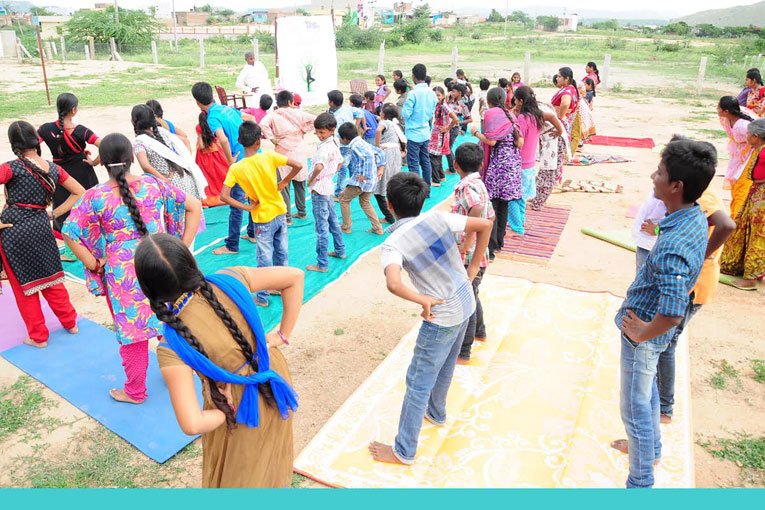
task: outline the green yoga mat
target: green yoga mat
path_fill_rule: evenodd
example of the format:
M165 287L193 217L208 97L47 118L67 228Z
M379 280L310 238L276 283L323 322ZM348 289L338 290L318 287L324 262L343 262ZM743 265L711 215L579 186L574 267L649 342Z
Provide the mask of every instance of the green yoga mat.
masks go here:
M216 247L221 246L228 231L229 207L223 206L205 210L206 230L195 239L195 257L203 273L209 274L230 266L257 266L256 255L256 245L244 239L240 240L240 252L235 255L213 255L212 250ZM325 287L339 278L362 256L382 243L388 234L381 236L365 232L371 226L356 199L351 205L352 219L352 234L344 235L347 258L342 260L330 258L328 273L305 272L304 300L308 301ZM303 269L307 265L316 263L316 240L312 210L312 204L310 199L307 204L307 219L293 219L293 226L288 229L288 241L289 265ZM458 175L448 175L441 187L432 187L431 196L425 203L423 211L429 210L450 197L456 184L459 180ZM277 325L282 313L281 298L272 296L268 308L259 308L260 315L267 331ZM69 278L80 282L84 277L83 266L80 262L64 263L64 268ZM339 204L335 204L337 215L341 216ZM330 238L329 251L334 249ZM246 219L241 224L246 229Z
M636 251L636 245L632 238L629 230L600 231L601 230L586 228L581 228L581 232L587 235L634 252ZM736 278L732 276L720 273L719 282L733 287L738 288L732 283Z

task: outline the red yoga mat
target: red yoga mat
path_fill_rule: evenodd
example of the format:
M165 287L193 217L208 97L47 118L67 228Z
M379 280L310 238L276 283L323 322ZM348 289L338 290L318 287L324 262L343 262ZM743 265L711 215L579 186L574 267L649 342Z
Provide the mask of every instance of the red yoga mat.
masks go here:
M650 149L656 147L652 138L636 138L624 137L602 136L597 136L597 135L590 138L587 143L592 145L611 146L642 148Z
M511 259L513 255L544 260L549 260L553 254L569 217L570 209L565 207L544 206L541 211L527 210L525 226L526 235L519 235L508 228L505 237L505 244L498 256Z

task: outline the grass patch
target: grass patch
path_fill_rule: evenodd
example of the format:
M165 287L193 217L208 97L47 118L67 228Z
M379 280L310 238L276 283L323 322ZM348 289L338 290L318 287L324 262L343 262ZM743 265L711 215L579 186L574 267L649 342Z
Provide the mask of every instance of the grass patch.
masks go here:
M716 129L701 128L699 129L693 129L698 133L706 136L710 138L714 138L722 140L727 139L727 135L724 131Z
M303 484L308 480L305 476L293 472L292 477L291 484L291 488L301 488Z
M193 471L191 467L197 465L201 470L201 443L197 440L188 445L169 461L161 465L144 456L130 445L107 430L99 427L94 430L86 430L75 436L63 450L52 453L48 444L37 445L33 454L14 459L11 478L15 487L48 488L129 488L144 487L149 488L198 486L200 479L188 479L188 473Z
M343 328L336 328L334 331L334 335L337 336L343 335L345 332Z
M751 363L752 370L754 371L754 380L761 384L765 384L765 360L759 359L754 359Z
M736 386L740 388L741 382L738 371L726 360L723 360L715 364L718 370L710 377L709 382L712 387L718 390L727 389L731 383L735 383Z
M737 439L718 439L714 445L709 442L701 444L711 455L717 458L727 460L734 462L741 468L765 471L765 437L753 438L749 436L743 436Z
M36 382L30 377L25 375L20 377L11 385L0 389L0 441L12 435L21 431L34 435L39 433L36 429L43 427L50 429L54 428L61 422L44 416L44 409L57 406L56 402L45 397L42 392L43 386Z

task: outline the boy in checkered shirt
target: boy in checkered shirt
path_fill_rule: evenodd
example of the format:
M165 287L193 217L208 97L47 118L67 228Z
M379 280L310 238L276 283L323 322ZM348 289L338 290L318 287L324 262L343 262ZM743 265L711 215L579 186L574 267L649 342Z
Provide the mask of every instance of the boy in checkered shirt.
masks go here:
M470 318L475 310L475 302L470 282L480 270L480 258L473 258L466 271L455 237L455 233L464 233L470 236L477 235L476 250L481 254L487 249L493 223L489 220L435 211L420 216L421 209L429 191L429 185L415 173L403 172L393 176L387 186L388 206L397 221L386 230L391 234L382 245L382 260L388 290L396 296L421 305L423 319L406 379L406 391L399 422L398 433L392 446L374 441L368 447L375 461L399 464L413 464L423 418L440 427L446 423L446 399L456 362ZM401 269L405 269L415 289L402 283Z
M483 159L483 151L477 144L468 142L461 145L455 150L455 167L461 179L454 191L454 201L450 212L461 215L478 218L482 218L493 221L495 216L487 190L480 176L479 172ZM483 311L479 297L479 287L488 263L488 252L478 254L480 261L480 268L477 275L471 282L476 303L476 309L469 321L457 362L459 364L469 364L473 340L486 341L486 331L483 315ZM475 237L460 234L457 239L466 269L474 257L475 243Z

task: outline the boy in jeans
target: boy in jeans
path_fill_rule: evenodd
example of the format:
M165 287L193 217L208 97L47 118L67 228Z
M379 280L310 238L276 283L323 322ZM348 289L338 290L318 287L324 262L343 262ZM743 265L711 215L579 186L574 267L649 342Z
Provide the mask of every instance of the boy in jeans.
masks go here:
M382 150L367 143L359 137L355 124L345 123L338 128L341 143L347 146L349 153L349 161L348 165L349 177L347 184L340 196L342 219L341 231L350 235L352 223L350 208L351 201L358 197L362 209L368 218L373 227L366 232L382 235L383 231L376 213L371 204L371 198L378 179L382 176L385 166L385 158Z
M328 271L328 256L336 257L341 259L345 258L345 248L342 234L335 210L333 196L334 185L333 178L336 173L343 165L343 158L334 135L337 124L336 117L326 112L319 115L314 121L315 132L320 141L316 154L312 160L313 168L308 181L311 194L317 239L317 264L306 266L306 270L324 273ZM330 233L332 235L335 251L327 253Z
M710 143L693 141L688 139L674 139L665 146L657 169L652 175L655 196L666 204L667 214L658 224L659 234L655 245L627 292L626 297L615 318L615 324L621 331L621 385L620 402L621 414L628 440L629 473L626 483L627 488L651 488L654 484L654 466L661 459L660 401L657 383L657 368L660 357L669 348L676 330L681 325L693 302L692 290L701 271L707 248L708 225L703 212L696 202L708 186L714 175L717 161L716 150ZM611 444L614 448L621 449L618 441Z
M469 320L475 309L475 303L470 283L480 270L480 258L473 258L466 273L455 238L455 232L478 236L476 250L481 254L487 249L492 227L490 220L439 212L419 215L430 188L422 178L413 173L405 172L393 176L387 186L388 207L398 221L386 229L391 234L382 245L382 261L388 290L395 295L421 305L423 322L417 339L413 357L406 376L406 392L402 407L397 435L393 446L373 441L368 447L375 461L410 465L414 461L420 430L424 418L437 426L446 423L446 400L456 361ZM404 284L401 278L402 268L406 270L416 290Z
M450 212L464 216L494 220L494 211L486 188L479 174L483 159L483 150L475 143L465 142L457 148L455 154L455 168L461 179L454 191L454 201ZM476 304L476 310L470 318L457 361L458 364L469 364L473 340L486 341L486 331L478 289L487 266L488 260L488 252L477 254L480 261L480 269L472 282L472 286ZM458 236L458 244L464 265L468 267L474 257L475 243L475 237L462 234Z
M257 249L257 267L280 266L287 265L287 227L285 219L286 207L280 192L302 168L302 164L281 154L271 151L258 152L261 138L261 129L255 122L247 121L240 126L238 141L244 148L245 158L230 167L221 192L221 200L234 208L250 212L255 226L255 234ZM245 204L231 196L231 189L238 184L249 199L249 204ZM269 291L262 291L257 294L255 301L258 306L268 306ZM278 167L285 165L291 167L291 172L277 184Z

